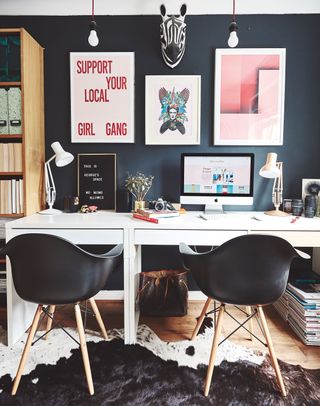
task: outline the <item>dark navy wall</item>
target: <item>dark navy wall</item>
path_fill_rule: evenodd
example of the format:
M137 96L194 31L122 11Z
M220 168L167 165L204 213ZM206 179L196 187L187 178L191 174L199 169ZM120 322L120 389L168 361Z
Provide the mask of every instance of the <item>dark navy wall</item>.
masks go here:
M155 176L154 185L149 193L148 198L155 198L161 195L172 201L178 201L179 196L180 152L255 152L255 190L254 209L262 210L271 208L271 192L272 182L258 176L258 171L264 162L267 151L277 152L280 160L284 161L284 196L290 198L301 197L301 178L320 178L320 102L320 62L319 37L320 15L252 15L237 17L241 47L282 47L287 49L286 87L284 133L284 145L279 147L213 147L214 50L226 46L230 16L187 16L187 39L185 56L179 66L173 70L167 67L161 59L159 32L160 16L96 16L100 45L94 49L87 44L89 17L0 17L0 27L25 27L45 49L45 109L46 131L46 155L47 159L53 154L49 144L57 140L68 150L74 154L89 152L113 152L117 154L118 173L118 210L126 209L124 182L127 172L141 171ZM70 144L70 103L69 52L95 52L100 51L135 51L135 93L135 144ZM146 74L198 74L202 76L201 146L144 146L145 95L144 80ZM61 206L62 196L76 193L76 163L63 168L53 168L58 195L57 206ZM173 259L171 250L161 254L151 250L144 261L145 266L170 266Z
M240 47L283 47L287 49L286 89L284 135L284 145L279 147L213 147L213 138L214 50L226 46L230 16L187 16L187 43L185 56L179 66L172 70L164 64L160 53L159 30L160 16L117 16L109 17L97 16L100 44L95 48L90 47L87 42L89 17L0 17L0 27L25 27L45 49L45 90L46 158L53 154L49 144L57 140L68 150L75 154L89 152L116 152L118 165L118 190L122 189L127 172L142 171L155 176L154 185L149 194L150 199L162 195L173 201L178 201L180 152L225 151L246 151L255 153L255 199L254 208L260 210L270 208L270 197L272 182L261 178L257 174L268 151L275 151L284 162L284 197L299 197L301 193L301 178L320 178L320 162L319 158L320 142L320 53L318 44L320 20L320 15L252 15L238 17ZM136 76L135 99L135 144L70 144L70 118L69 55L71 51L93 52L98 51L134 51ZM146 74L200 74L202 78L201 146L144 146L144 121L145 113L144 78ZM53 168L57 189L59 207L64 195L76 193L76 163L64 168ZM123 210L126 206L124 195L119 192L118 209Z

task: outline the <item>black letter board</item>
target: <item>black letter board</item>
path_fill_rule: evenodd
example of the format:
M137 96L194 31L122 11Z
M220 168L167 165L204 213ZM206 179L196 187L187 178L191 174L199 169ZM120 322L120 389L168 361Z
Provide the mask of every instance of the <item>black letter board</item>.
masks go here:
M97 154L78 154L78 194L81 205L93 205L97 206L99 210L116 210L116 154L103 153Z

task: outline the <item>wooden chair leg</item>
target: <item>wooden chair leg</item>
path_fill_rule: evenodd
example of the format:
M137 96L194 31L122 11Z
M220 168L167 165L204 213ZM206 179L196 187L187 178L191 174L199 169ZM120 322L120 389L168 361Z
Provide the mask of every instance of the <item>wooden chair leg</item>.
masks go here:
M283 396L287 396L287 392L286 391L281 373L279 366L274 349L271 337L265 317L263 310L261 306L258 306L258 313L262 324L270 355L276 375L279 387Z
M33 321L31 327L30 327L27 339L19 365L12 389L11 394L14 395L16 394L25 365L30 349L35 333L36 332L42 310L42 305L39 304L35 313Z
M87 348L83 324L80 307L78 303L76 304L75 305L75 314L77 325L80 341L80 345L83 361L86 377L87 382L90 395L94 395L94 389L89 358Z
M217 307L216 300L214 300L214 329L216 329L217 321L217 311L216 313Z
M250 332L249 338L252 342L253 338L252 334L253 332L253 320L252 317L249 321L249 325L248 328ZM246 312L250 317L252 313L252 311L251 306L246 306Z
M224 312L225 308L225 304L221 303L219 311L216 329L214 335L212 347L208 366L206 380L205 379L204 396L208 396L210 388L213 372L214 368L214 364L218 346L220 338L221 331Z
M47 321L46 330L47 333L49 332L52 326L52 322L53 320L49 317L47 317ZM49 312L53 318L55 310L55 305L50 305L49 308ZM45 337L46 340L48 336L48 334L46 334Z
M89 301L97 321L101 330L103 337L104 337L106 341L108 338L107 332L103 321L97 305L94 299L90 297Z
M191 337L191 340L194 340L196 337L201 326L208 308L212 300L211 298L207 298L206 303L205 303L201 313L199 317L195 328Z

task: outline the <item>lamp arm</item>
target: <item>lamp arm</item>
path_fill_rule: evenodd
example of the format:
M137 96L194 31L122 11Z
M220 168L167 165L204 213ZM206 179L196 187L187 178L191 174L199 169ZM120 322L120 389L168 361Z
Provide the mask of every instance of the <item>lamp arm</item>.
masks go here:
M55 155L47 161L45 163L45 178L46 194L46 198L49 208L51 209L55 201L56 195L56 189L50 165L50 163L55 157Z
M273 203L277 211L279 208L282 202L283 184L283 163L281 162L277 162L276 164L279 169L280 173L278 177L274 179L273 187L272 192L272 197Z

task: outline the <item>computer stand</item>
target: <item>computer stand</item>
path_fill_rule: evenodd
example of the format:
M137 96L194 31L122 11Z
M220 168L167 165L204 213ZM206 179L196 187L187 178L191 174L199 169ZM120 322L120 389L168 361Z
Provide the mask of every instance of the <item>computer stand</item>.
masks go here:
M222 204L207 204L205 205L204 214L222 214L224 213Z

